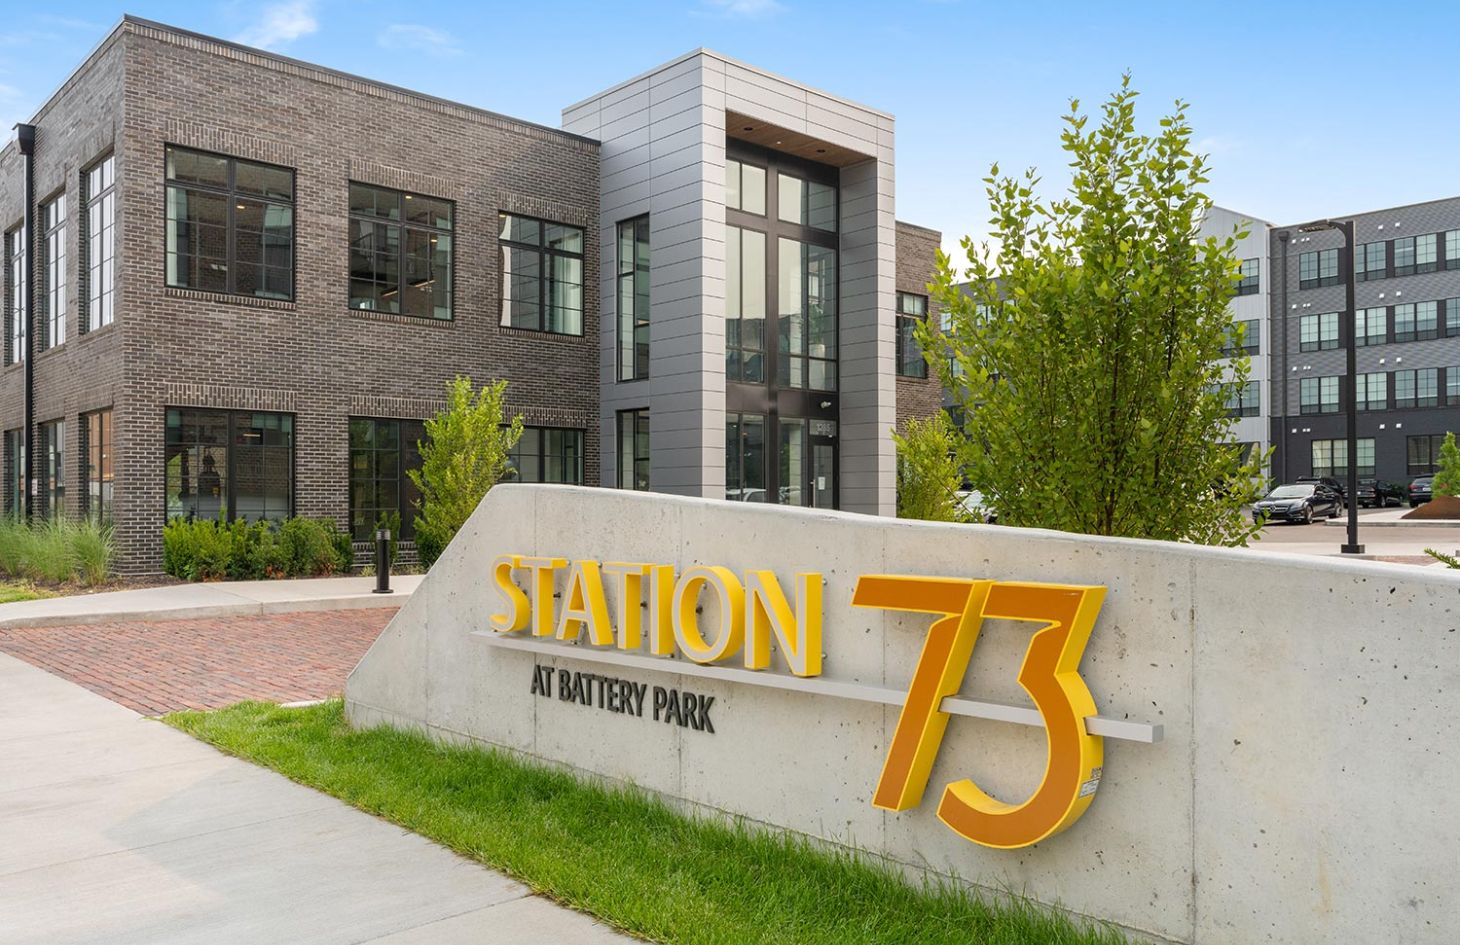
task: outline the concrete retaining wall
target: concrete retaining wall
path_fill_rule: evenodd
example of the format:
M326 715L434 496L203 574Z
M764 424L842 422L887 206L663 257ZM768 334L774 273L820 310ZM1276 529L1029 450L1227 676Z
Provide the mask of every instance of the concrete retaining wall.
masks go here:
M1460 808L1455 802L1460 774L1460 576L1444 571L982 526L948 526L833 513L570 487L508 486L495 488L352 675L345 691L351 721L422 727L442 737L471 738L643 786L669 796L866 849L991 888L1008 888L1157 937L1204 945L1303 942L1453 943L1460 926ZM1033 791L1043 771L1045 744L1041 728L954 717L920 808L894 814L869 803L899 711L896 707L629 669L614 672L574 659L503 650L472 635L499 606L486 566L502 553L773 569L785 584L796 571L821 571L827 579L823 678L905 689L925 636L929 619L850 607L853 586L862 574L899 573L1108 586L1109 591L1081 667L1102 716L1163 723L1165 740L1152 745L1105 739L1104 779L1092 807L1071 829L1029 849L1002 851L977 846L952 833L934 815L942 785L967 776L1002 800L1018 801ZM713 734L531 695L533 664L606 672L652 684L680 685L715 697ZM965 698L1029 704L1014 678L1029 638L1029 624L986 623L961 692Z

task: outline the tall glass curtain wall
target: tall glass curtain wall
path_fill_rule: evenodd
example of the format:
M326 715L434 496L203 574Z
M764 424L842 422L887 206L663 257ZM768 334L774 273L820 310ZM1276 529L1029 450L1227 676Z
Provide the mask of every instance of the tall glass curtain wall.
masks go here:
M726 193L726 369L727 376L726 499L831 508L836 506L838 382L838 170L731 140L727 148Z

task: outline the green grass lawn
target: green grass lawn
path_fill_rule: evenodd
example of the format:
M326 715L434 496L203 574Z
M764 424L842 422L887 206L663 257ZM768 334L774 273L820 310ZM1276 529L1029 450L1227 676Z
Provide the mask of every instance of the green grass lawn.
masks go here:
M55 596L49 592L37 588L28 582L20 581L0 580L0 604L38 599Z
M932 945L1119 945L1127 940L1113 931L1083 928L1042 907L1020 901L995 906L959 888L914 883L868 859L819 850L801 840L753 828L682 815L638 790L599 785L492 750L439 745L422 736L386 728L355 732L344 722L340 700L289 710L265 703L245 703L215 712L181 712L166 716L166 722L231 754L256 762L439 842L461 854L508 873L543 894L643 938L662 943L790 943Z

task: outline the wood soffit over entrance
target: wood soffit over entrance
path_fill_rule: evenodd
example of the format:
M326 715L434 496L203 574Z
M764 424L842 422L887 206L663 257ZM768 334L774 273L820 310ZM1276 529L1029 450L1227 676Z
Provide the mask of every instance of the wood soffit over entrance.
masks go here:
M838 167L844 167L870 160L873 156L842 147L735 112L726 111L726 131L727 137L811 161Z

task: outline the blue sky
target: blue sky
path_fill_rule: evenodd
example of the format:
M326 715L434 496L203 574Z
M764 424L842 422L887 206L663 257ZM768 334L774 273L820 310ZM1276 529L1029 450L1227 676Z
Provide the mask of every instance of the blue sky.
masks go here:
M1142 95L1141 116L1151 127L1176 96L1189 100L1196 136L1213 161L1209 192L1219 203L1281 224L1458 194L1454 37L1460 34L1460 4L1414 0L1391 12L1368 3L1181 2L907 0L889 3L788 0L679 0L675 2L458 2L379 0L134 0L129 4L74 0L31 11L15 3L0 26L0 120L5 128L31 115L124 11L550 125L558 125L560 108L697 46L705 46L897 116L898 218L943 230L947 247L965 233L983 234L988 213L980 179L994 160L1006 171L1038 166L1051 192L1065 182L1058 121L1071 96L1093 106L1130 70Z

